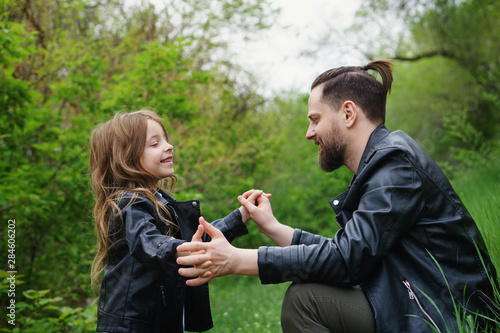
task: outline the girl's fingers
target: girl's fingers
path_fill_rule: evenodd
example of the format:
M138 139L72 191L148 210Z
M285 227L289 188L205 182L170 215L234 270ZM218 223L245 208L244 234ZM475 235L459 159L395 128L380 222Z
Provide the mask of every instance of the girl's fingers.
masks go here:
M205 232L213 239L221 237L224 237L221 231L210 224L202 217L200 217L199 220L200 225L202 225Z
M205 262L195 266L195 268L204 269L206 269L212 265L212 262L208 260L208 261Z
M210 276L202 278L203 277L199 277L195 279L191 279L186 281L186 285L194 287L202 285L206 283L210 283L211 279L211 276Z
M203 226L199 225L198 226L197 230L193 236L191 241L194 242L200 242L202 241L202 237L204 232Z
M178 265L189 266L194 266L201 265L206 262L211 260L210 259L206 254L198 255L190 254L192 255L178 257L176 261ZM193 244L195 243L191 243L189 244Z
M192 278L203 277L207 277L211 275L212 274L209 270L194 267L191 267L187 268L179 268L178 273L183 276L186 277ZM208 275L207 276L207 272L210 272Z

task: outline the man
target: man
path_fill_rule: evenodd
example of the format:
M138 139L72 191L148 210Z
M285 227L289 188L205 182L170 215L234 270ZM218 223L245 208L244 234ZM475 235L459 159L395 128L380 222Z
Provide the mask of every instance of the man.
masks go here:
M177 259L179 264L195 266L178 270L183 276L198 278L187 281L188 285L199 285L215 277L230 274L258 275L263 283L293 281L284 298L282 312L282 327L284 332L422 332L455 330L457 325L456 309L462 314L488 313L487 301L494 296L489 278L496 280L496 273L475 223L439 168L414 140L401 131L391 132L384 126L386 98L392 84L392 66L389 60L379 60L362 67L340 67L323 72L312 84L308 114L310 123L306 137L319 146L319 164L324 171L330 172L344 165L354 173L348 190L330 201L341 229L331 239L282 225L274 218L268 198L259 191L249 191L238 199L261 230L281 247L262 247L257 250L234 248L226 242L220 232L200 218L201 223L212 238L211 243L183 243L177 250L205 252ZM381 75L382 83L366 71L375 70Z

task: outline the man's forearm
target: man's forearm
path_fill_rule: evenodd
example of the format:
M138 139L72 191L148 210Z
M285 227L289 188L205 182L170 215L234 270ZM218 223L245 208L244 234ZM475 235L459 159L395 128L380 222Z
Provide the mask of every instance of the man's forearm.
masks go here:
M294 229L286 225L285 225L278 222L267 230L263 230L264 234L273 241L279 246L282 247L286 246L290 246L293 238L294 233Z

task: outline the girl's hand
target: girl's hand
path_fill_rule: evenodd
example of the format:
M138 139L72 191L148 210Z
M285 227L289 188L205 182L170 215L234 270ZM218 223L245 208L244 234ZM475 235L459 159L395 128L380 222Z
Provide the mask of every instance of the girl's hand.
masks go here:
M276 219L273 214L271 205L269 199L271 196L271 194L267 194L260 190L250 190L237 197L239 202L246 211L250 219L254 221L257 225L260 232L267 235L267 231L275 225L280 223Z
M265 197L269 198L273 195L265 193L264 192L260 190L256 190L252 189L244 193L243 195L246 195L247 200L254 203L254 205L257 205L256 197L257 198L261 195L265 196ZM241 214L243 223L247 223L251 218L249 213L242 205L239 209ZM251 199L248 197L252 197Z

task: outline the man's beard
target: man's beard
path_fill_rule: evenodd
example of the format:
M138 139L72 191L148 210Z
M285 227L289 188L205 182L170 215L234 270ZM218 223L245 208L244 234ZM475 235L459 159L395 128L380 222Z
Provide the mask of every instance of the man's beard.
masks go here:
M340 135L338 129L332 124L332 129L327 136L323 139L318 139L321 149L319 152L318 158L318 162L322 170L326 172L331 172L339 168L345 164L346 142L345 138Z

